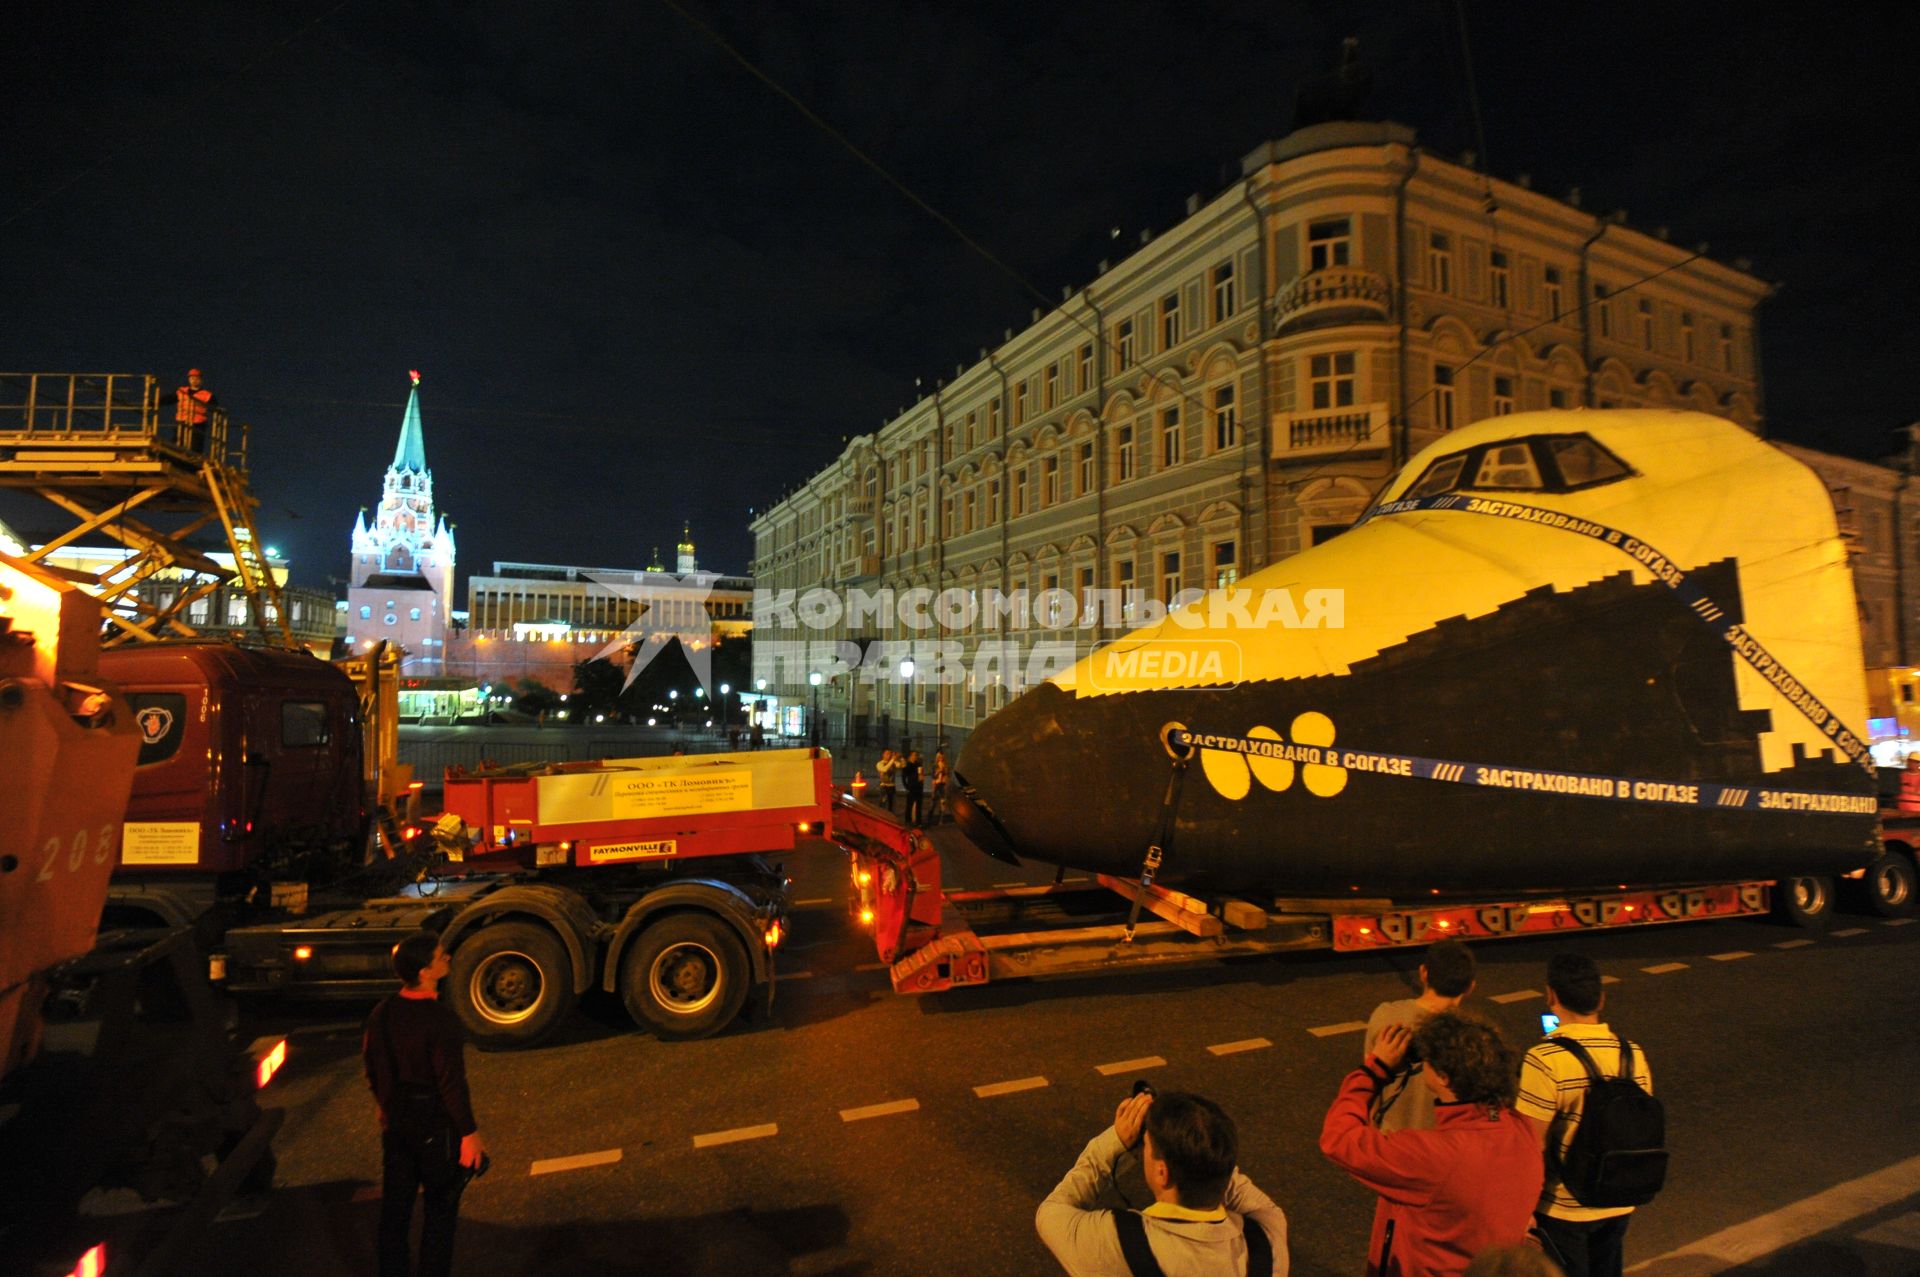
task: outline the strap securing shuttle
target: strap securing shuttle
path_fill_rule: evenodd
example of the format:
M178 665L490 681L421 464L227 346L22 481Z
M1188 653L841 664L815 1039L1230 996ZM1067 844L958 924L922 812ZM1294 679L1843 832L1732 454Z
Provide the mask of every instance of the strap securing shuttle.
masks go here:
M1140 890L1131 903L1124 931L1124 942L1133 943L1142 902L1152 887L1173 835L1179 798L1185 774L1195 753L1185 724L1168 723L1160 731L1161 740L1173 762L1163 802L1158 831L1145 856L1139 882Z

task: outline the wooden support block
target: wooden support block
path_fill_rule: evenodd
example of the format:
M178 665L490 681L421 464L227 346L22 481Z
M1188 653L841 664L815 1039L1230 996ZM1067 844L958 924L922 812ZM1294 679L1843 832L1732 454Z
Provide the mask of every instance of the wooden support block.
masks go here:
M1156 887L1149 888L1143 893L1139 884L1101 873L1097 879L1104 885L1131 901L1136 899L1148 910L1195 936L1205 938L1218 936L1225 930L1223 921L1207 912L1205 902L1186 894Z
M1268 916L1265 910L1249 901L1228 898L1221 903L1220 915L1228 927L1246 931L1263 931L1268 923Z

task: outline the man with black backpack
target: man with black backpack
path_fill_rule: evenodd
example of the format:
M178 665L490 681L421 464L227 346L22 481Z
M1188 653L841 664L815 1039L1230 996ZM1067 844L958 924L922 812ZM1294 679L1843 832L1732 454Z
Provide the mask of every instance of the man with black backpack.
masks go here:
M1279 1208L1237 1168L1237 1133L1233 1122L1215 1103L1195 1095L1173 1092L1157 1097L1144 1083L1116 1109L1115 1123L1086 1146L1077 1162L1037 1210L1036 1225L1041 1238L1071 1277L1287 1277L1290 1267L1285 1216ZM1135 1151L1154 1202L1142 1210L1107 1211L1094 1206L1104 1188L1119 1189L1113 1176L1121 1156Z
M1545 1184L1535 1216L1536 1228L1569 1277L1619 1277L1623 1270L1623 1239L1634 1208L1650 1200L1663 1184L1667 1160L1662 1107L1652 1095L1651 1071L1644 1051L1600 1020L1605 995L1597 965L1583 954L1557 954L1548 962L1548 1004L1560 1025L1527 1053L1521 1069L1516 1110L1532 1124L1546 1162Z
M403 988L376 1006L366 1022L362 1048L368 1080L378 1105L382 1131L383 1186L379 1236L379 1277L408 1277L409 1234L415 1199L424 1194L425 1212L418 1267L419 1277L445 1277L451 1270L453 1240L460 1198L468 1180L486 1171L489 1160L472 1112L464 1068L462 1037L453 1015L437 1001L437 985L448 972L448 955L433 932L419 931L395 945L390 962Z

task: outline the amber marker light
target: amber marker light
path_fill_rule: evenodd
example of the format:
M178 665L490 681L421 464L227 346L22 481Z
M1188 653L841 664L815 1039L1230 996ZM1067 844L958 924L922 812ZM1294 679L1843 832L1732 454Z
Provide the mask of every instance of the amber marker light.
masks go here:
M871 872L863 869L857 872L857 882L859 886L864 887L870 885L872 881L872 876Z
M81 1256L67 1277L103 1277L107 1267L107 1249L105 1243L100 1243L91 1247Z
M783 930L781 924L776 920L765 932L764 938L766 946L771 949L778 946L783 936Z
M296 947L293 951L293 956L296 961L303 962L309 960L312 956L313 951L310 946L302 945Z
M272 1079L284 1063L287 1055L287 1041L283 1037L268 1051L260 1057L256 1065L256 1089L264 1088Z
M868 908L862 908L860 912L860 920L863 925L872 925L874 921L874 914L872 909Z

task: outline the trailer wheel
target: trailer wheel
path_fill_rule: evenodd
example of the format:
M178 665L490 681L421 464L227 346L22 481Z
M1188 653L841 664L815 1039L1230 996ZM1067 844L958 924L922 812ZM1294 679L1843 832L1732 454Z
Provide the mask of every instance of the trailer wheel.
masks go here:
M1887 850L1866 869L1863 881L1865 902L1872 913L1883 918L1906 917L1914 911L1917 891L1915 862L1899 851Z
M1834 903L1834 885L1831 877L1824 875L1806 875L1780 879L1774 889L1774 912L1780 921L1806 929L1823 930L1830 924Z
M637 1024L653 1030L661 1039L682 1040L708 1036L729 1024L739 1012L747 996L748 960L736 936L722 920L701 913L676 913L665 916L644 929L630 947L621 966L621 989L625 1007Z
M453 955L446 983L452 1007L469 1037L482 1050L510 1049L534 1045L554 1031L573 1002L569 958L561 941L545 928L531 923L511 922L483 928L467 937Z

